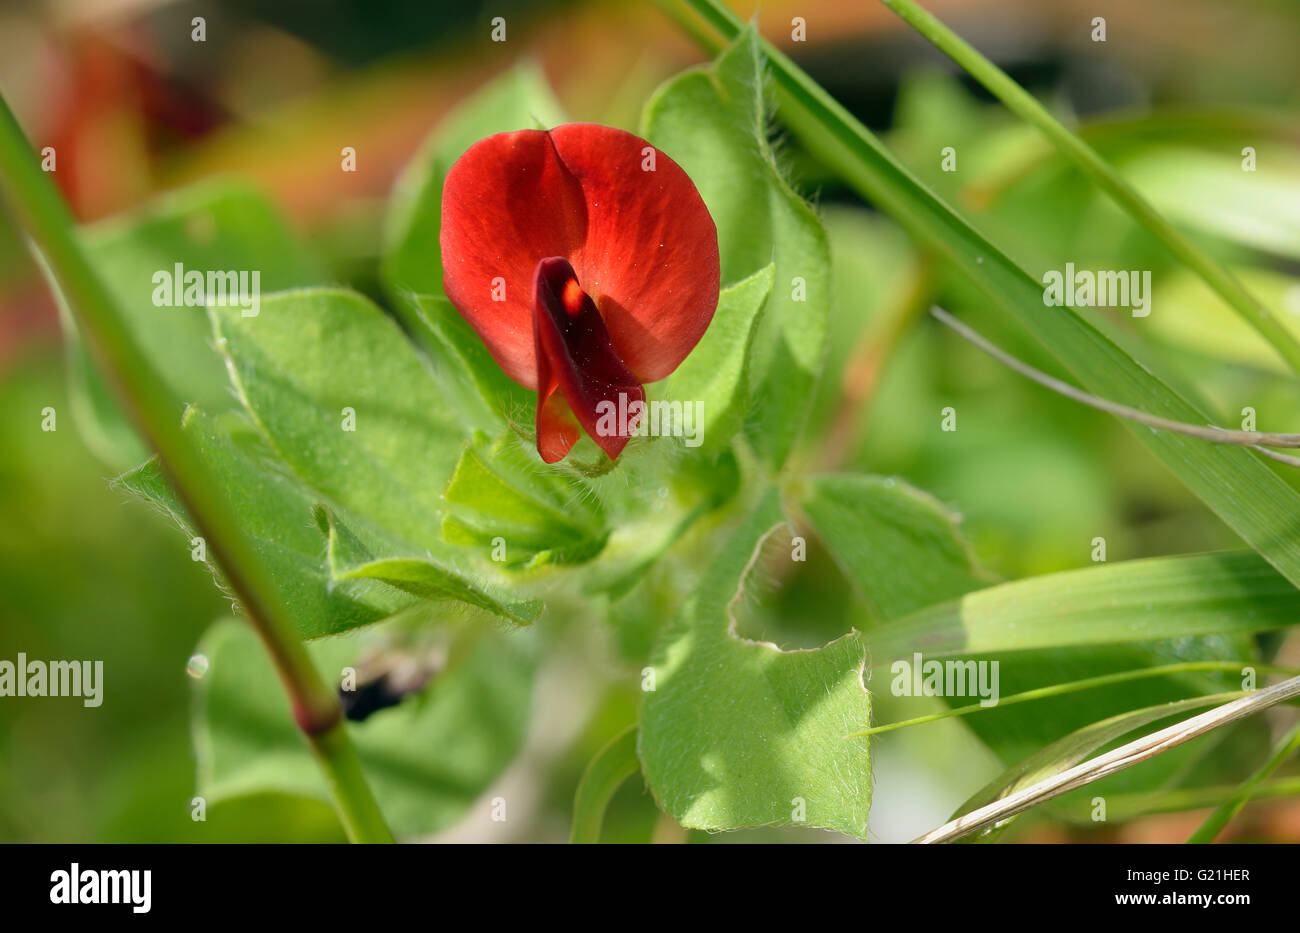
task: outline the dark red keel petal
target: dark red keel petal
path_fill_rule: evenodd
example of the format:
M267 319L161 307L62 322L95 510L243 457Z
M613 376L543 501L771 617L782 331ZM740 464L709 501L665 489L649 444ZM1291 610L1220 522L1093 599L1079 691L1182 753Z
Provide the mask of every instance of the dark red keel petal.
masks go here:
M611 459L619 457L638 421L636 414L628 414L634 402L640 402L632 412L644 410L645 393L641 384L616 353L605 323L591 298L583 290L569 261L553 256L539 261L534 274L533 326L538 379L537 448L546 463L561 461L580 437L579 424Z

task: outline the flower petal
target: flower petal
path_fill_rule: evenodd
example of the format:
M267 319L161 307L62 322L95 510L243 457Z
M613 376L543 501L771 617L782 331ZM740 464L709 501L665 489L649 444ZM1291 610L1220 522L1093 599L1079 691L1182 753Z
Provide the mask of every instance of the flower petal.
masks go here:
M702 337L712 318L719 296L720 268L716 226L692 181L672 159L639 137L613 128L586 124L569 124L551 131L555 147L569 172L578 180L586 199L588 226L584 245L576 256L570 256L580 282L599 308L620 357L643 382L659 381L676 369Z
M587 229L586 202L580 185L562 163L547 132L530 130L493 135L473 145L451 168L444 183L440 240L444 269L444 289L448 297L483 340L495 360L512 379L529 389L538 388L533 341L533 275L539 261L547 257L575 255L584 243Z
M593 301L582 289L571 265L563 257L550 257L537 264L534 283L534 339L538 373L537 448L544 462L552 463L564 458L578 439L578 423L612 460L619 457L638 419L624 417L625 428L620 431L618 417L609 418L610 413L627 412L633 402L645 403L644 389L614 350L607 328Z
M526 130L489 137L472 146L449 171L444 187L441 236L445 291L508 375L527 388L539 388L532 328L532 277L539 261L549 257L567 257L602 317L617 355L642 382L656 381L670 374L699 341L712 318L719 292L719 263L716 228L690 178L670 158L633 134L593 124L570 124L548 131Z

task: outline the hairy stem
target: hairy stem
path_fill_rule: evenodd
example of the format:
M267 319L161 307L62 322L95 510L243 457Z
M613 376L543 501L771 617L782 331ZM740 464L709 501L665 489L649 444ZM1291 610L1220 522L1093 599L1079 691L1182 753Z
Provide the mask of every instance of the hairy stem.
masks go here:
M357 842L392 842L346 732L338 700L316 670L271 579L248 542L236 514L223 496L219 479L180 431L182 408L135 341L111 294L92 266L76 234L74 218L49 177L39 169L37 157L5 101L0 96L0 192L57 281L96 361L115 389L116 395L147 441L158 451L160 462L223 571L272 658L290 700L294 716L317 757L333 793L337 811L349 838Z

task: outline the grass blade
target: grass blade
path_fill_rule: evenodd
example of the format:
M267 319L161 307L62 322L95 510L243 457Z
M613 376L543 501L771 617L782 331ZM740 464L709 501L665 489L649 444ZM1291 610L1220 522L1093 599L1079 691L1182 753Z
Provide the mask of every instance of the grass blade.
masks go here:
M991 586L914 612L865 633L874 668L919 651L927 656L970 655L1181 638L1202 635L1256 632L1293 626L1300 616L1300 593L1255 553L1240 551L1137 560L1037 576Z
M583 775L576 793L570 842L576 844L593 844L599 842L605 811L614 794L622 784L641 769L636 749L638 730L636 725L632 725L615 737L592 759Z
M810 152L865 198L895 218L906 230L960 270L987 295L990 301L1034 336L1088 391L1161 417L1192 424L1214 421L1172 390L1073 309L1044 306L1042 285L912 176L869 130L776 48L765 42L763 46L779 96L779 113L784 124L801 139ZM1291 582L1300 585L1300 496L1250 450L1203 443L1195 439L1127 426L1184 484ZM745 26L720 0L684 0L686 5L730 42Z
M1019 117L1039 129L1062 154L1076 164L1082 172L1112 197L1116 204L1164 244L1175 257L1202 278L1221 298L1266 338L1293 369L1300 373L1300 344L1289 330L1232 275L1162 216L1084 140L1057 121L1045 107L994 64L912 0L880 0L977 81Z
M993 826L1037 805L1144 761L1170 749L1274 705L1300 696L1300 676L1236 699L1179 723L1150 734L963 815L952 821L915 839L914 843L951 842L989 826Z
M1222 803L1188 839L1188 843L1211 843L1218 835L1255 794L1259 786L1282 764L1300 748L1300 723L1297 723L1278 744L1270 758L1246 780L1230 798Z
M1159 677L1174 673L1202 671L1239 671L1248 667L1270 672L1296 673L1293 669L1245 661L1195 661L1126 671L1057 684L999 698L996 707L1001 708L1020 703L1151 677ZM903 728L971 714L990 708L978 703L924 716L880 725L849 734L849 738L877 735Z

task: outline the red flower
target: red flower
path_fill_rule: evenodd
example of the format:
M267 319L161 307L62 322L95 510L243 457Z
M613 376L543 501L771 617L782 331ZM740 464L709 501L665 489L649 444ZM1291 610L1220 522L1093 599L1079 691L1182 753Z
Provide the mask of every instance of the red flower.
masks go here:
M620 454L629 437L598 432L601 402L645 401L643 385L671 374L703 336L718 302L720 270L716 227L694 185L678 165L635 135L599 125L569 124L550 131L526 130L496 135L475 143L452 167L444 184L441 235L445 292L505 372L520 385L537 391L537 450L547 463L561 460L580 437L580 425L612 460Z

